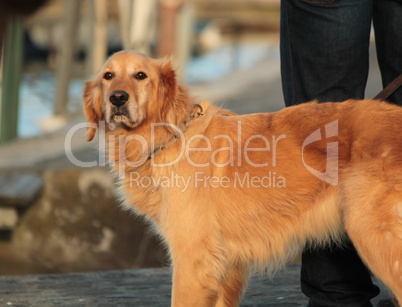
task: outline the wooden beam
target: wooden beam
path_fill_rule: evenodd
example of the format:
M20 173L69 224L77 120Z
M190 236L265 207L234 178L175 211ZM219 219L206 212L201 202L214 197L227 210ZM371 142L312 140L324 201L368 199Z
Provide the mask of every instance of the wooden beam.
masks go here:
M31 203L38 197L41 192L43 188L44 182L42 176L38 174L30 173L24 173L4 174L0 173L0 206L9 206L17 208L24 208Z
M134 0L132 8L131 18L130 25L130 43L129 48L149 55L151 51L151 41L156 30L154 17L154 14L157 8L157 2L154 0L149 0L145 1L141 0Z
M155 12L157 9L157 0L119 0L120 21L120 25L123 44L123 49L135 50L149 55L151 51L151 41L153 38L156 31L156 16Z
M102 66L105 61L107 54L107 31L106 27L107 19L107 0L88 0L89 8L90 30L88 50L87 67L88 77L91 77L97 73Z
M4 38L4 47L1 66L1 72L0 89L1 93L0 98L0 143L4 143L9 141L18 137L18 117L19 91L22 67L23 33L22 22L19 17L14 16L9 18L6 29L6 34Z
M185 76L187 64L191 56L191 50L193 38L193 30L195 15L195 8L194 4L184 2L179 11L178 22L176 37L175 55L177 68L177 74L179 78L183 81Z
M159 58L172 56L175 51L177 35L177 25L178 11L182 3L181 1L177 0L160 0L160 8L158 38L157 55Z
M119 15L120 25L123 47L123 49L130 49L130 33L129 28L130 30L131 14L133 5L133 1L131 0L120 0L118 1L119 9Z
M55 115L64 115L67 113L68 91L71 78L74 55L74 43L77 33L80 9L80 0L68 0L63 3L65 3L65 7L63 23L63 38L61 48L58 52L57 79L56 94L54 112Z

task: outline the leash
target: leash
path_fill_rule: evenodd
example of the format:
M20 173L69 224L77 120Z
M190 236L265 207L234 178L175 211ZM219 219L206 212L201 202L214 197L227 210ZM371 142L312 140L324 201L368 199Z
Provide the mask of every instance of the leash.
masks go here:
M190 113L187 118L183 121L182 125L184 126L180 127L181 133L185 133L188 129L190 125L191 121L195 120L204 115L204 112L202 106L198 104L194 104L190 109ZM135 167L135 168L139 168L146 164L149 160L153 159L154 157L157 153L166 149L172 145L179 139L180 135L176 134L172 134L174 135L168 140L168 142L162 145L156 147L152 150L150 150L148 155L145 161L140 165Z
M372 99L381 100L385 100L391 96L396 90L402 86L402 74L401 74L388 85L378 94Z

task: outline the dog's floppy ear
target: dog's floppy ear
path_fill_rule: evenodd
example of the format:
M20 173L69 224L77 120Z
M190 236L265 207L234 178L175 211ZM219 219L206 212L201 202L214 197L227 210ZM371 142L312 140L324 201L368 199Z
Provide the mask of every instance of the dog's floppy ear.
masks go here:
M183 102L188 100L188 95L187 90L178 83L175 71L173 68L170 60L163 60L160 65L160 76L159 97L161 104L159 114L160 118L158 119L162 122L177 123L177 118L181 118L183 116L181 113L186 110L183 109L184 105Z
M161 109L159 113L161 118L159 119L163 122L169 121L167 119L170 107L174 102L177 90L177 85L176 74L173 68L170 60L164 60L161 64L160 69L161 67L159 94L162 105L161 104Z
M85 85L83 97L84 103L84 110L90 125L87 129L87 141L91 141L94 137L99 121L104 119L104 110L101 90L99 85L94 81L86 81Z

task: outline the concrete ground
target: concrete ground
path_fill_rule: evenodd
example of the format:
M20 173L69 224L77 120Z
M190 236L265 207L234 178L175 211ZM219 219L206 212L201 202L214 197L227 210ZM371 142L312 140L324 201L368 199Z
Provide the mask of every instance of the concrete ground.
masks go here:
M149 269L145 270L127 270L79 274L49 275L36 275L21 277L0 277L0 306L16 306L23 307L28 306L39 307L67 306L72 307L96 306L100 307L115 306L123 307L127 306L144 307L165 307L170 306L171 292L171 271L167 269ZM273 278L252 276L247 290L241 302L240 307L259 307L282 306L294 307L307 305L307 299L301 292L299 286L299 265L288 265L286 269L276 274ZM386 297L386 290L382 287L382 294L372 301L374 307L382 299Z

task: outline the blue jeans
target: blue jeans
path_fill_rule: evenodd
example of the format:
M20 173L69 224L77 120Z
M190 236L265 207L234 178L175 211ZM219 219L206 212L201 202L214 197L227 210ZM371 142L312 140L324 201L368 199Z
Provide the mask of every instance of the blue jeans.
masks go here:
M374 26L378 59L384 87L402 73L402 0L281 0L281 59L282 83L286 107L315 99L321 102L331 101L336 102L352 98L363 99L369 70L369 39L372 20ZM310 298L310 306L315 307L343 306L358 307L371 306L370 299L379 294L378 287L372 284L369 273L361 261L352 245L348 244L346 248L329 247L316 250L304 250L302 257L301 284L302 292ZM390 102L402 105L402 87L389 98Z
M282 80L285 104L289 106L316 99L322 102L327 101L341 101L352 98L363 99L368 73L369 59L368 55L370 30L372 20L375 32L378 60L382 76L383 86L385 86L402 73L402 0L281 0L281 58ZM390 97L390 101L402 105L402 88Z

